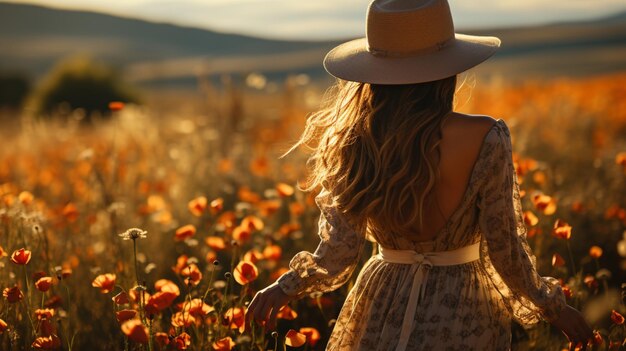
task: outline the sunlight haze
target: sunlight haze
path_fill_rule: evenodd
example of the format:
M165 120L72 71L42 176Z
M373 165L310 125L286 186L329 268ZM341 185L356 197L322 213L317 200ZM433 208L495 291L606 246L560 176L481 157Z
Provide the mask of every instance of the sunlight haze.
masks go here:
M349 0L337 1L323 0L312 2L285 0L126 0L93 1L77 0L10 0L5 2L36 4L53 7L94 11L161 22L168 22L187 26L266 37L290 39L332 39L363 36L364 32L364 20L368 0ZM626 11L626 3L622 0L557 0L548 2L541 0L507 1L494 0L449 0L458 30L498 27L523 26L547 23L595 18Z

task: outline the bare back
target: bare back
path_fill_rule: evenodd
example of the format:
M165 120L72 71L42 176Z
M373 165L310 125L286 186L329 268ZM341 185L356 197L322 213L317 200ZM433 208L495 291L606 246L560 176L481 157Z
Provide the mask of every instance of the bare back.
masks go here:
M442 139L439 145L440 156L439 167L440 176L435 185L433 195L426 199L424 218L424 229L421 233L417 231L412 240L416 242L433 240L445 226L448 219L458 207L464 196L475 162L478 157L485 136L496 121L492 117L476 115L468 115L452 112L443 124Z

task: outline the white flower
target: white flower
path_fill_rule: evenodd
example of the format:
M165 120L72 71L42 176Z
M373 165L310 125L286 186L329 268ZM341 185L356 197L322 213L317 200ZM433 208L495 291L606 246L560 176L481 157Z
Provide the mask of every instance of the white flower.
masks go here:
M131 228L129 229L123 233L117 234L124 240L135 240L139 238L147 238L147 231L137 228Z

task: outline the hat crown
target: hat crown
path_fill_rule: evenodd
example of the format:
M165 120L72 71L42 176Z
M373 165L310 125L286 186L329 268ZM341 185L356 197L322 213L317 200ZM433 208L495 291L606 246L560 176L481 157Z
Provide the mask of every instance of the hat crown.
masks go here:
M447 0L373 0L368 7L366 31L369 52L377 56L394 56L401 57L421 53L440 50L453 40L455 35L453 21Z

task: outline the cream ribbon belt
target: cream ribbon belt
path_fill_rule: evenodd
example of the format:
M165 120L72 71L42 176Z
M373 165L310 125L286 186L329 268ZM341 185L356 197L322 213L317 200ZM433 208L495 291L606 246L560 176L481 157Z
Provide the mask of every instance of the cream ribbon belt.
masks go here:
M404 317L400 336L396 351L405 351L412 331L418 301L422 299L424 295L428 273L430 268L434 266L447 266L465 264L479 259L480 255L480 242L477 243L457 249L449 251L419 253L412 250L398 250L390 249L379 246L379 252L378 256L385 261L390 263L405 264L411 264L409 276L413 275L413 281L408 303L406 309Z

